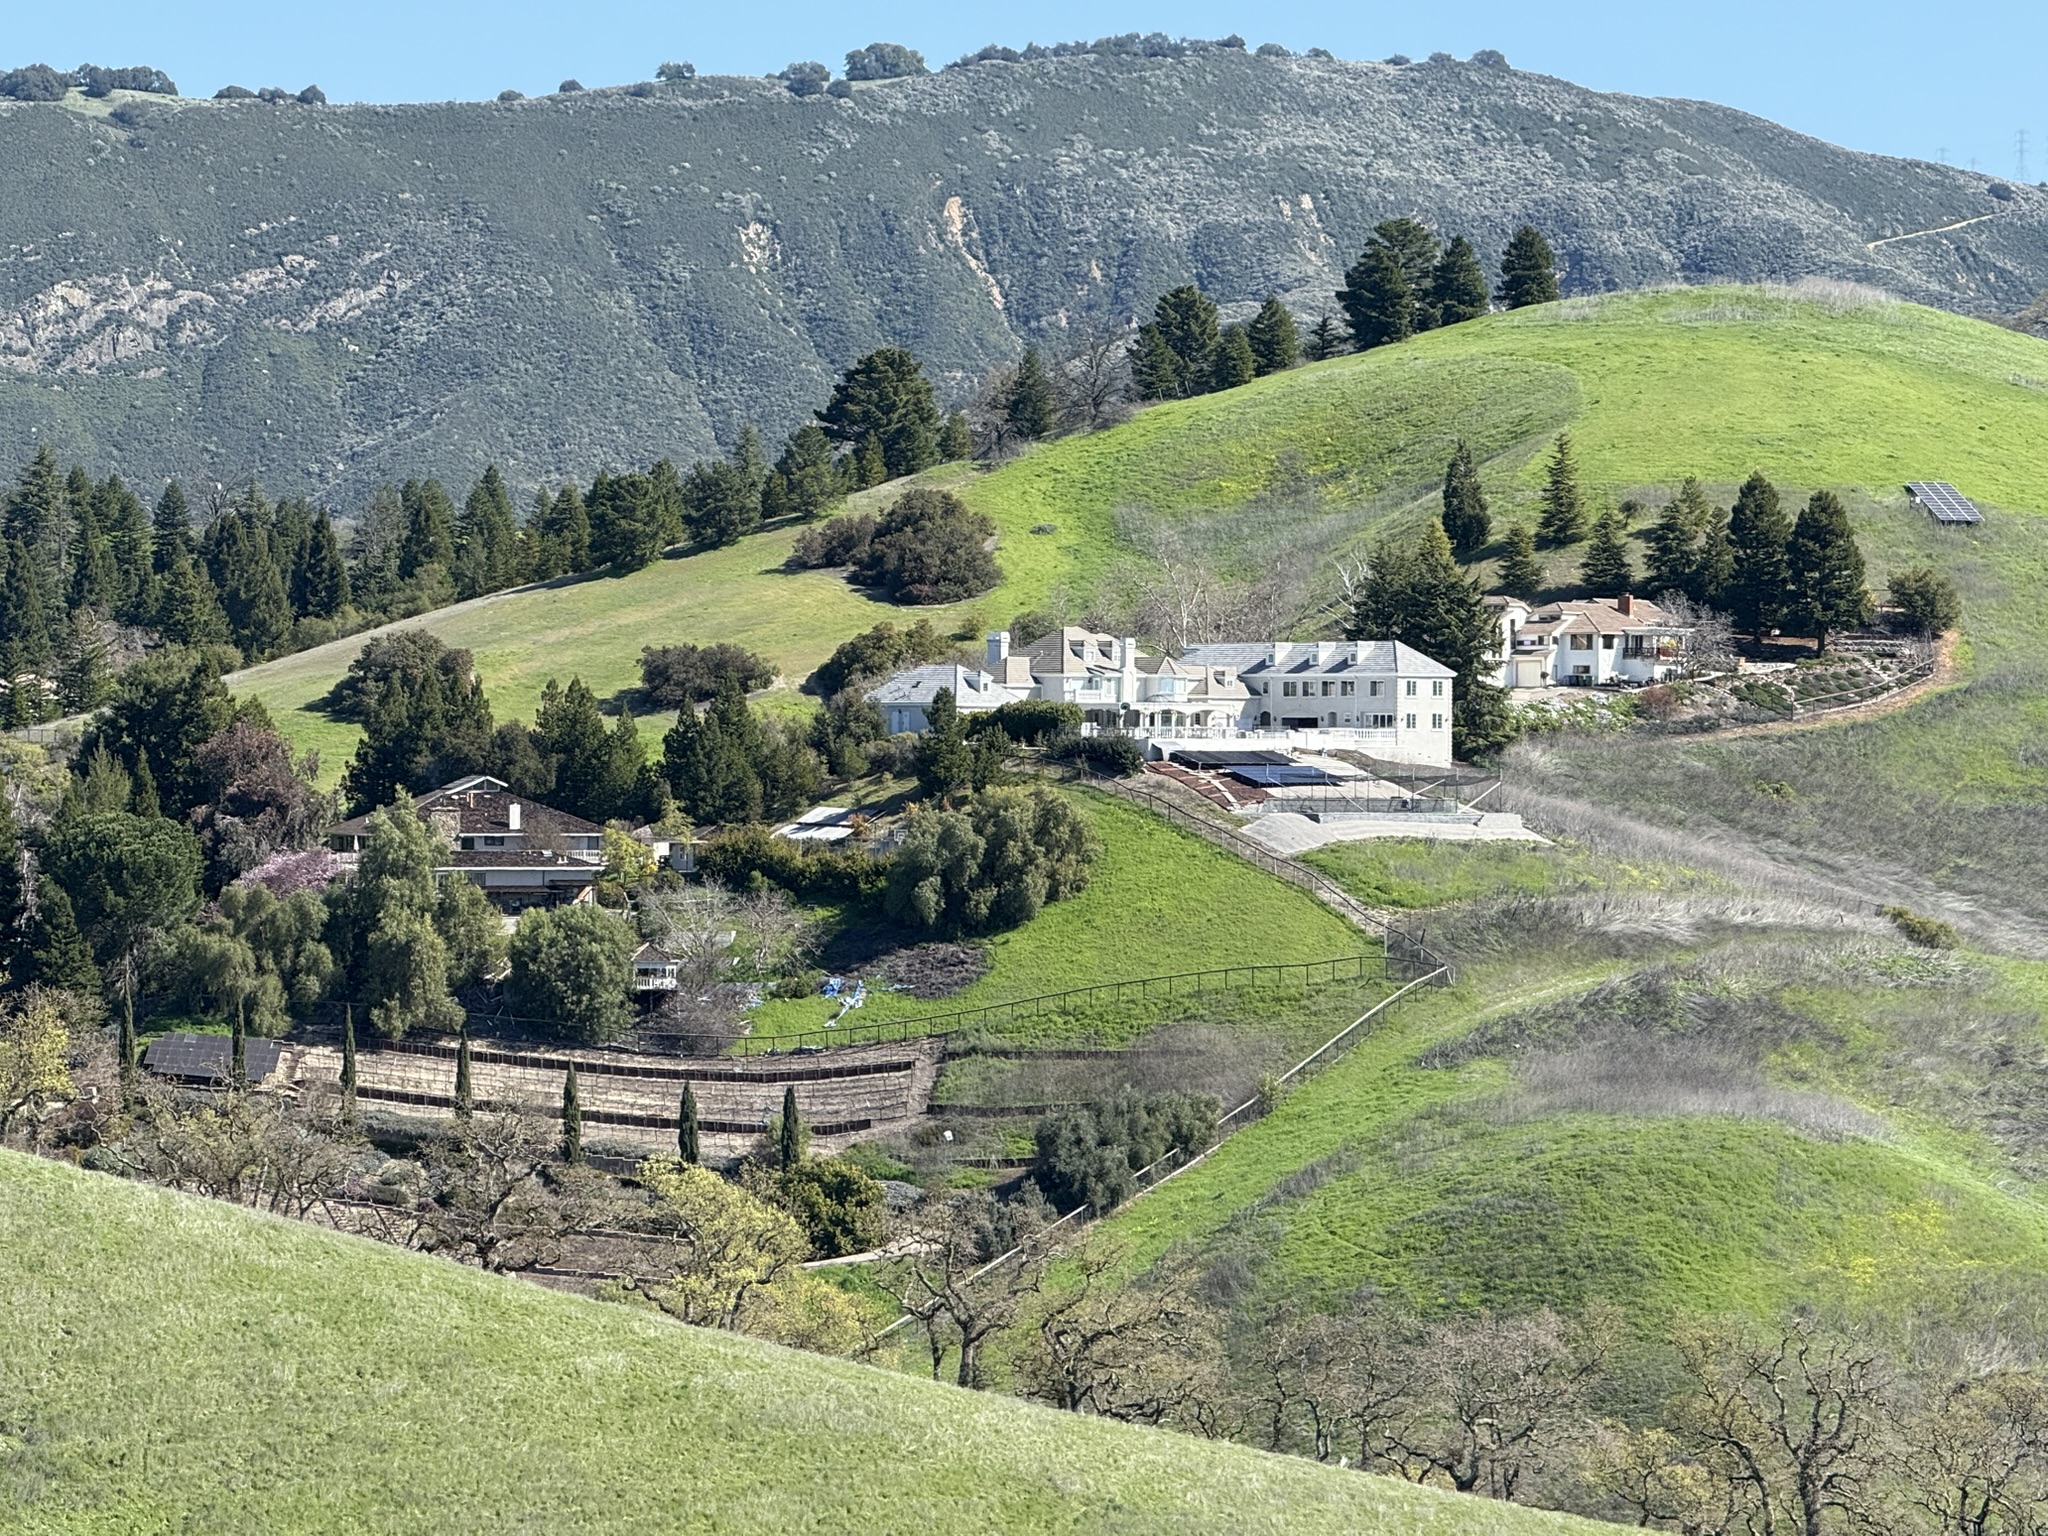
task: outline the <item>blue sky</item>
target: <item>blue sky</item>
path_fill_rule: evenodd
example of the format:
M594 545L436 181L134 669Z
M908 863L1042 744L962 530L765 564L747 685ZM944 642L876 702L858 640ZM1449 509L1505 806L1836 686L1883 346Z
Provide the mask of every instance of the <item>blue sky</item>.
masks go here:
M148 63L167 70L188 94L210 94L222 84L322 86L333 100L397 101L488 97L509 86L535 95L572 76L591 87L649 78L662 59L689 59L705 72L761 74L806 57L839 67L846 49L882 38L920 48L934 67L992 40L1017 45L1138 30L1326 48L1347 59L1499 48L1516 67L1564 76L1597 89L1714 99L1845 145L2016 174L2017 134L2026 130L2028 179L2048 181L2048 96L2040 74L2048 49L2048 4L1989 0L1959 11L1925 4L1726 0L1719 4L1538 4L1480 0L1424 6L1263 0L1259 3L1048 4L1000 11L934 3L671 5L608 0L561 4L356 0L344 6L249 0L97 0L92 5L0 0L0 64Z

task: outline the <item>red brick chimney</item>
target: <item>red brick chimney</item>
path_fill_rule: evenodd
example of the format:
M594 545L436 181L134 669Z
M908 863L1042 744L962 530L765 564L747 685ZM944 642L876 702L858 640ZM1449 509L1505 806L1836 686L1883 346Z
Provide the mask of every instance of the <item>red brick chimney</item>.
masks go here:
M1632 616L1632 597L1630 593L1624 592L1617 600L1617 606L1619 613L1623 616Z

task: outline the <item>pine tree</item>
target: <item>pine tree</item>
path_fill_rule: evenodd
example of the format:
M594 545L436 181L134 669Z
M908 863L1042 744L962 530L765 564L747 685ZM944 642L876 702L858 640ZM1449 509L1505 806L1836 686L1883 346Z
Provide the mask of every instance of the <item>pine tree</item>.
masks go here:
M75 608L66 620L57 650L59 697L67 714L88 713L106 703L113 693L114 683L109 662L109 649L99 621L91 608Z
M458 596L470 598L514 586L519 578L519 546L516 519L510 496L496 465L491 463L471 488L455 527L454 574Z
M579 490L574 484L566 484L558 492L540 528L551 552L554 575L576 573L591 569L591 524Z
M29 932L31 978L42 985L88 997L98 996L101 978L91 950L78 929L71 900L65 890L46 875L37 881L36 910Z
M573 1166L581 1166L584 1162L582 1114L580 1104L577 1069L572 1058L565 1074L562 1101L562 1144L564 1161Z
M1437 326L1448 326L1481 317L1490 311L1490 298L1486 277L1473 248L1464 235L1456 235L1445 247L1430 276L1426 306Z
M336 618L348 605L350 593L347 569L329 512L323 508L312 521L293 566L289 600L294 613L311 618Z
M1582 582L1594 596L1617 597L1632 588L1634 576L1625 537L1626 523L1619 512L1609 508L1596 521L1581 566Z
M162 813L160 796L150 764L147 748L137 745L135 766L131 773L130 808L133 815L148 818L160 817Z
M802 1162L803 1136L795 1089L792 1085L786 1085L778 1131L778 1153L780 1167L786 1172L796 1169Z
M1715 512L1707 532L1701 542L1695 578L1695 596L1699 602L1720 610L1727 606L1733 579L1734 555L1729 516L1726 512Z
M51 641L43 590L34 556L18 538L7 539L4 575L0 575L0 669L11 679L30 672L39 673L47 664L51 654Z
M1822 490L1814 492L1792 531L1787 548L1790 583L1788 617L1796 632L1815 638L1817 650L1825 650L1829 634L1869 624L1876 605L1866 583L1865 565L1845 506L1833 491Z
M1299 332L1292 314L1277 297L1269 295L1248 327L1247 334L1258 377L1292 368L1299 358L1301 347Z
M1141 326L1130 351L1130 363L1133 387L1139 398L1146 400L1163 400L1179 398L1182 393L1180 363L1157 324L1148 323Z
M1342 332L1327 308L1321 311L1304 344L1304 354L1309 362L1319 362L1342 354L1346 349Z
M283 580L263 532L249 512L225 513L213 529L213 563L221 607L226 615L230 637L250 662L261 660L279 646L290 631L292 615Z
M1699 589L1702 545L1714 522L1714 513L1697 478L1687 476L1674 500L1664 507L1648 535L1649 556L1647 582L1652 592L1679 591L1702 601L1706 600Z
M1160 338L1174 358L1179 394L1184 397L1201 394L1210 387L1215 351L1220 338L1217 306L1194 285L1181 285L1162 295L1156 304L1153 323Z
M555 803L572 814L601 823L617 813L616 804L623 796L615 767L614 750L593 693L578 676L563 690L550 679L536 712L535 729L543 748L556 759Z
M743 428L727 459L758 499L771 471L758 430L749 422Z
M1496 591L1512 596L1531 598L1542 589L1544 582L1543 570L1537 556L1534 539L1528 524L1518 522L1509 529L1506 539L1506 552L1496 573Z
M353 1123L356 1113L357 1081L357 1047L352 1004L345 1004L342 1043L341 1087L343 1098L342 1112L345 1123Z
M398 547L398 573L401 579L409 579L432 565L446 570L453 565L455 512L451 500L437 479L408 480L400 487L400 503L404 513L404 531Z
M453 1095L455 1116L460 1120L470 1120L474 1110L470 1037L465 1023L459 1032Z
M840 488L830 441L815 423L806 423L793 431L762 492L763 517L792 516L811 519L840 499ZM964 432L965 420L955 411L942 435L941 451L946 454L955 421ZM967 450L947 457L966 458L971 451L971 443Z
M1790 593L1791 578L1787 549L1792 531L1775 488L1758 470L1742 485L1730 514L1729 531L1732 556L1727 603L1739 627L1759 640L1782 619Z
M10 544L17 544L27 551L34 563L36 583L42 591L61 590L63 555L67 541L67 493L54 452L45 444L24 469L4 508L4 533Z
M871 443L880 457L886 479L918 473L938 462L938 413L933 390L917 359L905 349L889 347L865 355L843 374L825 408L815 414L827 437L840 444L862 450Z
M1057 420L1057 401L1051 382L1047 375L1038 348L1028 345L1011 382L1005 404L1005 417L1011 432L1023 440L1034 441L1046 437L1053 431Z
M152 557L156 573L162 575L167 571L175 555L181 551L189 560L194 554L189 505L179 482L174 479L167 481L156 505L152 521Z
M920 793L929 798L942 800L969 787L973 772L973 752L952 689L940 688L925 711L927 728L917 741L914 762Z
M964 462L973 456L972 436L965 413L957 409L946 417L940 433L939 449L942 462Z
M851 457L851 484L853 489L866 489L881 485L890 478L888 466L879 438L872 437L862 441Z
M697 1107L691 1087L686 1084L682 1090L679 1107L678 1136L679 1159L685 1164L695 1165L700 1162L699 1128Z
M160 605L156 623L159 634L169 644L192 648L229 642L229 626L212 583L203 568L181 548L174 548L162 579Z
M1584 510L1579 491L1575 459L1569 434L1565 432L1556 439L1552 457L1546 471L1546 481L1536 533L1538 540L1554 547L1576 542L1583 534Z
M1533 226L1525 224L1515 232L1503 256L1500 285L1495 296L1502 307L1510 310L1559 300L1560 294L1556 273L1556 258L1550 246Z
M1232 325L1223 329L1213 355L1209 389L1218 392L1238 387L1251 381L1256 376L1256 362L1245 330L1242 326Z
M106 615L113 609L116 585L111 549L99 523L94 498L89 495L79 500L72 521L70 607L87 609Z
M1461 439L1447 468L1442 495L1442 524L1456 558L1469 562L1487 545L1491 536L1491 519L1469 446Z
M1356 263L1345 274L1345 287L1335 295L1349 321L1353 339L1359 350L1405 340L1415 332L1415 298L1397 255L1384 241L1370 241Z

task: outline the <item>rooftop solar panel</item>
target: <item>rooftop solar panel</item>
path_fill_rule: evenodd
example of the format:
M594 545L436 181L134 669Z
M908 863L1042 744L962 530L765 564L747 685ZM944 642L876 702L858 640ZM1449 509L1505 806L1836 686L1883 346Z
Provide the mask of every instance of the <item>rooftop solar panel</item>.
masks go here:
M232 1046L231 1037L180 1033L163 1036L148 1045L144 1058L144 1066L154 1073L188 1082L226 1083L232 1071ZM245 1064L249 1082L261 1082L277 1068L282 1049L276 1041L249 1038L245 1043Z
M1980 524L1983 519L1980 511L1970 499L1960 494L1952 484L1945 482L1909 482L1907 488L1916 501L1926 509L1938 524Z

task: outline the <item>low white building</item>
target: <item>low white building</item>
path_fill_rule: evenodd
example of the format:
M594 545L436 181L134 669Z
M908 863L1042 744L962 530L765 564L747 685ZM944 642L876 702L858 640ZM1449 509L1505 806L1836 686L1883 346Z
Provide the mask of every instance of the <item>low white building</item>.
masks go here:
M940 687L953 687L962 712L991 710L1014 700L1035 699L1076 704L1086 731L1125 731L1164 752L1177 742L1248 740L1310 748L1342 747L1394 761L1436 765L1451 763L1452 670L1397 641L1342 641L1221 643L1193 646L1180 658L1145 654L1136 641L1069 626L1015 650L1006 632L990 635L984 668L918 667L898 674L870 693L891 732L926 728L925 709Z
M1485 599L1499 618L1501 638L1494 681L1507 689L1652 683L1677 674L1683 668L1686 643L1692 631L1652 602L1625 594L1621 597L1572 600L1536 606L1515 598L1497 597Z

